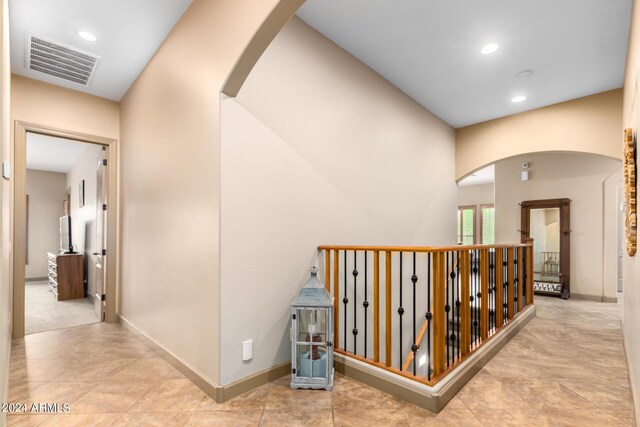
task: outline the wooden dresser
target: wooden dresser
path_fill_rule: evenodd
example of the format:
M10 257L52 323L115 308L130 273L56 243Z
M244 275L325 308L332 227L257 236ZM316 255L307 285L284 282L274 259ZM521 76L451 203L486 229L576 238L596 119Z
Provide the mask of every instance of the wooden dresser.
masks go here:
M50 290L56 297L58 301L80 298L84 298L84 285L83 254L69 254L59 255L51 253L47 253L48 259L48 279Z

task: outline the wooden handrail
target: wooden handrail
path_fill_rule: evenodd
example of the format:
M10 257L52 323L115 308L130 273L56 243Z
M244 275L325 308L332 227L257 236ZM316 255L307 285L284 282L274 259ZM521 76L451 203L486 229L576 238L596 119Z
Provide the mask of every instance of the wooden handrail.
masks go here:
M507 244L485 245L465 245L443 246L376 246L342 245L319 245L317 250L362 251L397 252L414 252L418 253L433 252L431 253L442 252L459 251L475 249L513 248L524 247L531 247L533 243L521 243L519 244Z
M428 328L428 322L426 319L416 337L416 342L419 343L415 345L417 345L421 342L425 335ZM414 354L413 351L410 351L403 364L402 369L404 371L408 370L410 365L414 358Z

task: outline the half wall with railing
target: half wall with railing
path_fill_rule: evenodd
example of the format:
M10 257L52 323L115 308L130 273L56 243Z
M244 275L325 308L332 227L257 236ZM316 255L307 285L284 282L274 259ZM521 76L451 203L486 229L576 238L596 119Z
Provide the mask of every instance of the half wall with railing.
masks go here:
M533 302L533 241L529 240L523 245L482 245L439 247L334 246L328 245L318 246L324 261L326 288L334 297L334 351L425 384L434 385L530 306Z

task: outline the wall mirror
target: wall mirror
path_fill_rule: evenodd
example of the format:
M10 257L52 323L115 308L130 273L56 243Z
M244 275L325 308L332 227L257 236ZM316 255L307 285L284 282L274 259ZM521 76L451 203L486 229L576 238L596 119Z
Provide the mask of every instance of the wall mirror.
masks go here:
M538 294L559 296L565 299L570 297L570 199L549 199L546 200L525 201L521 203L521 240L524 244L526 238L534 238L534 292Z

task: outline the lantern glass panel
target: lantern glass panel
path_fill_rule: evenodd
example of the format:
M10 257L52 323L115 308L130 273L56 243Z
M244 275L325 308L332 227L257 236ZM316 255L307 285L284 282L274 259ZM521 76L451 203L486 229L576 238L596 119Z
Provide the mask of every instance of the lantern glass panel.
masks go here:
M298 331L297 342L317 342L326 343L326 331L327 327L326 320L326 310L322 309L297 309Z
M298 368L296 373L297 377L322 379L326 379L328 363L327 362L327 347L323 345L299 345L297 347L298 357L297 364Z

